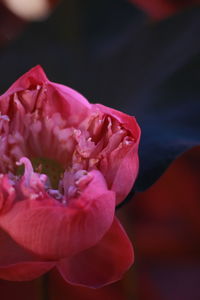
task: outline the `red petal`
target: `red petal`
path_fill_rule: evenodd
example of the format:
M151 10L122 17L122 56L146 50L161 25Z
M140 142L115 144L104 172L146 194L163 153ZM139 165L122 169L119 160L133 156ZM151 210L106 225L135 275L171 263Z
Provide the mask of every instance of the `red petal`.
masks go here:
M0 217L0 224L10 235L15 241L24 247L33 252L48 259L58 259L75 254L88 248L96 244L100 240L111 225L113 220L115 207L115 194L108 190L104 179L100 172L96 171L91 171L93 178L78 198L71 199L69 205L65 206L56 201L41 200L25 200L17 203L6 213Z
M111 189L116 192L116 205L123 201L130 191L134 183L138 173L139 164L138 157L138 147L140 139L140 129L135 119L135 118L121 112L108 107L106 107L100 104L94 105L94 106L99 108L102 112L107 114L118 120L118 121L126 130L130 132L131 136L134 140L133 144L127 152L125 147L119 147L115 150L111 152L110 156L105 158L105 161L101 161L104 165L104 171L102 171Z
M45 106L43 109L47 116L51 111L53 113L57 111L62 115L62 117L68 121L68 126L75 126L80 124L83 119L87 116L90 111L91 104L79 93L72 89L66 86L49 81L42 67L38 65L30 70L18 79L0 98L3 103L0 105L8 106L9 100L5 97L8 97L13 94L17 92L23 91L22 97L22 101L25 100L30 103L28 104L34 103L39 95L41 101L37 101L38 103L47 100ZM42 86L43 90L38 93L37 86ZM23 99L26 97L28 99ZM27 102L26 105L27 108Z
M113 190L116 194L116 205L123 201L130 191L134 183L138 173L139 162L138 159L138 152L137 145L133 144L129 149L129 150L119 146L118 148L111 152L109 156L104 158L101 162L100 169L104 175L109 186L111 190Z
M1 95L0 99L13 94L19 91L29 89L33 86L41 85L47 82L48 82L48 80L41 66L37 65L37 66L31 69L14 82L8 90L2 95Z
M55 264L55 262L42 261L42 260L31 253L27 251L14 242L4 231L0 230L0 277L1 279L19 281L31 280L36 278L40 276L50 270Z
M131 132L133 138L134 138L137 145L139 144L140 137L141 131L139 126L135 118L135 117L128 115L122 112L109 107L105 106L101 104L93 104L93 106L99 108L101 112L102 112L113 117L114 118L119 121L120 124L123 125L124 128Z
M120 163L117 170L116 171L115 175L111 189L115 191L117 196L116 199L116 204L118 204L122 201L123 201L130 191L133 186L134 183L138 173L139 164L137 148L133 146L133 147ZM114 162L115 156L113 154L113 158L111 155L111 157Z
M68 127L69 126L79 126L81 122L85 119L90 112L90 104L81 94L70 88L66 86L60 84L49 82L47 90L47 94L49 110L56 111L60 112L63 118L67 120Z
M116 281L120 279L124 273L130 267L133 262L133 249L131 243L119 222L115 219L112 226L100 242L95 246L87 250L80 253L72 258L63 260L59 263L57 267L64 278L68 283L74 284L97 288Z

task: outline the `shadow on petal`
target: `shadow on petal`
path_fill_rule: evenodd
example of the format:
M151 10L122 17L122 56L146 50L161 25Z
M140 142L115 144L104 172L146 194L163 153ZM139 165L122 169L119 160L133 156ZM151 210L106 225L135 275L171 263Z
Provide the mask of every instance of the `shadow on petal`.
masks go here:
M99 243L95 246L87 250L82 252L75 256L70 259L62 260L57 266L60 272L66 281L72 284L76 284L89 287L96 288L101 287L105 285L116 281L120 279L124 273L131 265L134 259L132 246L125 232L116 218L111 227L107 233Z
M43 261L38 257L34 255L30 252L21 247L10 238L9 235L2 230L0 230L0 246L1 244L0 251L0 278L3 279L17 281L23 281L35 279L48 271L56 264L52 261Z

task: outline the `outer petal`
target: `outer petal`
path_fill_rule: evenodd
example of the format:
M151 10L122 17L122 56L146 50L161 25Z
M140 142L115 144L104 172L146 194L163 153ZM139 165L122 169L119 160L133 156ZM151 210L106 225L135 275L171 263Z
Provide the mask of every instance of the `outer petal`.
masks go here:
M100 240L111 225L114 217L115 201L115 193L108 190L104 179L100 172L92 170L91 174L93 178L78 198L71 199L69 205L65 206L56 201L42 200L26 200L16 203L9 212L1 216L0 220L0 224L11 236L17 243L39 255L49 259L57 259L72 255L84 250L94 245Z
M8 234L1 230L0 231L0 279L19 281L31 280L36 278L40 276L50 270L55 264L55 262L49 261L43 261L39 258L21 247L10 238Z
M35 103L37 97L39 97L39 100L37 100L38 105L43 102L45 105L43 109L47 114L51 113L58 112L62 115L64 119L68 120L69 126L78 125L88 114L91 106L89 102L80 94L74 90L66 86L49 81L42 67L38 65L30 70L22 76L0 97L1 105L1 110L6 111L8 107L9 99L8 97L18 92L22 92L26 93L21 96L24 103L24 99L30 106L32 106L31 103ZM40 91L37 89L43 87Z
M136 120L133 116L128 115L122 112L109 107L105 106L101 104L93 104L94 109L98 108L100 111L108 115L109 115L118 120L121 125L131 133L135 140L135 142L137 145L138 146L140 138L141 131L139 126Z
M110 229L99 243L95 246L78 254L69 259L62 260L57 266L60 272L66 281L73 284L81 285L96 288L111 283L120 279L125 271L130 267L133 262L133 249L131 244L126 234L117 219L115 219Z
M37 66L31 69L14 82L8 90L2 95L1 94L0 100L6 96L12 95L12 94L23 90L30 89L37 86L37 85L41 85L47 83L48 81L48 80L41 66L37 65Z
M47 96L49 109L51 110L60 112L64 119L66 119L68 123L68 126L78 126L87 116L90 112L90 103L80 94L74 90L66 86L60 84L49 82L47 89Z
M137 148L133 144L133 146L123 159L121 161L119 165L115 167L116 171L115 174L111 188L113 190L116 192L116 203L117 205L121 202L123 201L130 191L134 184L136 178L138 174L139 164ZM117 154L113 153L111 155L111 165L114 166L114 162L116 162L118 157L117 158Z
M121 125L128 131L130 132L131 136L134 140L132 147L127 151L125 147L120 147L111 153L109 159L106 159L102 162L105 176L108 182L111 183L110 188L116 192L116 204L119 204L128 194L133 186L138 173L139 164L138 155L138 147L141 133L139 125L137 123L135 118L121 112L108 107L98 104L93 106L101 110L102 112L107 114L118 120Z

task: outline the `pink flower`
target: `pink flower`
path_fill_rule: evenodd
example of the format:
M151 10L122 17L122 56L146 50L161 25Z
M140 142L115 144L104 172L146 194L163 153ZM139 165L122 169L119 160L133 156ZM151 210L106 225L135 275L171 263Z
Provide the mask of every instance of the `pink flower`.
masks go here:
M121 202L127 195L132 187L138 172L138 146L140 134L140 130L134 118L115 110L99 104L90 104L85 98L75 91L65 86L50 82L41 68L37 66L17 80L6 93L0 97L0 226L0 278L10 280L31 280L43 274L52 268L56 267L67 282L93 287L98 287L120 279L124 272L129 268L133 261L133 251L131 243L119 222L114 216L115 205Z

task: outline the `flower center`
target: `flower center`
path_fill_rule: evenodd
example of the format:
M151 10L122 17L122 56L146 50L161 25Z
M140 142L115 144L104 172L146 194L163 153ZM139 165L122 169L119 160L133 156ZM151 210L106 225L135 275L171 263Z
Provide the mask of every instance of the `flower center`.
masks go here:
M57 175L54 179L58 180L56 187L56 189L54 189L50 181L50 177L41 172L42 165L40 163L39 168L39 172L34 172L33 167L30 160L26 157L22 157L16 164L18 166L24 166L24 170L20 169L21 176L19 175L14 176L12 173L9 173L9 179L11 184L19 191L21 195L21 199L17 200L22 200L25 198L36 199L41 200L50 198L49 196L65 205L71 198L74 198L80 194L83 189L92 179L92 175L85 170L80 170L72 169L68 171L65 170L64 174L58 178L59 172L54 169L54 176ZM52 169L52 166L49 168Z
M48 99L43 99L43 101L35 100L34 105L30 105L30 99L37 99L40 87L35 90L27 90L25 94L20 92L15 94L9 98L9 104L6 109L0 106L0 136L0 173L5 174L9 173L12 182L23 182L26 187L21 194L26 193L28 188L31 189L32 197L36 197L36 194L47 193L56 199L63 197L64 202L78 195L91 179L89 174L91 170L99 170L105 177L109 189L112 183L112 174L116 171L114 167L114 157L120 157L121 161L131 147L134 141L129 132L115 119L110 116L103 113L98 109L92 112L79 124L73 125L72 119L63 118L61 113L52 108L52 105L47 105ZM110 167L113 171L107 172ZM18 167L16 167L16 162L19 162Z
M35 171L35 172L40 173L46 174L48 176L50 183L50 184L53 189L57 189L59 184L60 179L62 178L64 173L64 169L59 162L56 161L52 159L46 158L32 158L31 161L33 167Z

